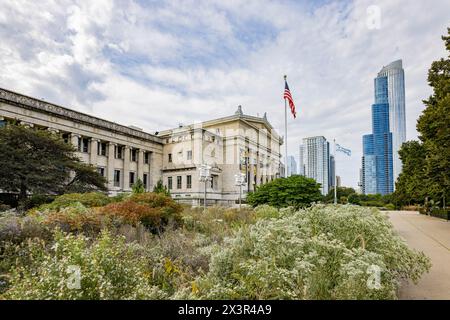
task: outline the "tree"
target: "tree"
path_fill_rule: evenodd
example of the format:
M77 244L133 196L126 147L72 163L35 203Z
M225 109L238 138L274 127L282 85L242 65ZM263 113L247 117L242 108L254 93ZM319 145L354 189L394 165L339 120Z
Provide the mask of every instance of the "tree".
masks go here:
M94 167L85 164L74 155L75 150L73 146L64 142L61 138L45 130L33 129L11 124L0 129L0 189L9 192L19 193L19 200L26 199L28 193L39 194L62 194L66 192L84 192L98 190L105 191L106 180L98 173Z
M145 192L145 188L143 183L141 179L139 178L132 186L132 192L133 194L137 194L144 193Z
M314 202L321 201L323 197L320 192L320 184L313 179L298 175L294 175L287 178L279 178L258 187L256 191L247 195L247 202L254 207L259 205L266 204L279 208L284 207L293 206L297 208L309 206Z
M400 154L403 164L403 172L399 177L396 186L395 203L422 203L426 197L444 204L450 195L450 96L450 54L446 59L442 58L438 61L433 62L428 74L428 81L434 92L428 99L423 101L426 107L422 114L418 119L417 126L420 142L412 142L402 147ZM450 28L448 28L448 36L442 36L447 49L450 53Z
M343 203L341 200L341 198L345 198L345 201L347 201L348 196L357 192L352 188L348 187L338 187L337 190L337 198L339 203ZM325 197L325 201L331 203L334 201L334 186L332 189L331 187L328 193Z
M398 206L415 203L416 204L423 204L427 193L427 182L428 182L426 170L426 151L424 145L417 141L409 141L404 143L399 151L399 155L403 165L402 171L398 178L396 185L396 189L393 196L394 201Z
M166 186L164 186L162 180L158 180L157 184L156 185L153 190L153 192L166 195L166 196L170 196L170 193Z
M417 129L420 134L419 138L423 143L426 154L426 162L425 167L428 178L428 194L437 201L450 197L450 28L448 28L448 35L442 37L445 43L449 55L446 59L442 58L438 61L433 62L428 74L428 80L429 84L433 89L433 94L424 103L426 107L419 119L417 125Z

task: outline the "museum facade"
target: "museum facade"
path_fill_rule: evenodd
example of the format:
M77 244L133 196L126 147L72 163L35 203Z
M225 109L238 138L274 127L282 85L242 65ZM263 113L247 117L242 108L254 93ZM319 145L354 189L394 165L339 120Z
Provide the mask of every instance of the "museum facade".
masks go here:
M240 187L235 184L235 175L242 174L245 178L243 196L260 185L279 177L282 169L280 147L283 143L282 139L268 121L266 115L259 117L245 115L240 105L235 113L230 116L190 125L180 125L176 128L151 134L133 126L125 126L93 116L4 89L0 88L0 127L11 121L25 126L48 130L75 146L78 156L85 162L97 168L98 172L107 179L109 194L115 194L131 191L132 185L139 179L143 182L146 190L151 191L159 180L169 189L172 197L178 201L196 205L203 204L205 193L208 205L217 204L226 205L237 203ZM210 180L200 182L200 167L206 164L210 169Z

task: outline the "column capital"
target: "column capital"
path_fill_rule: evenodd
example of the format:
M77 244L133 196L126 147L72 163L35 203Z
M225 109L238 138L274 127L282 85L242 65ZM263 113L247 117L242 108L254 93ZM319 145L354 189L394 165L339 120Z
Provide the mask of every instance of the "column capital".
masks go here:
M100 142L101 140L97 138L91 138L90 140L93 142Z
M117 146L118 144L114 142L109 141L108 144L108 145L113 146Z
M76 133L71 133L69 134L73 137L76 137L81 138L81 135Z
M48 131L55 134L60 132L59 131L58 129L49 127L50 128L47 128Z
M34 127L34 124L31 123L26 121L20 121L20 125L24 126L26 128L30 128Z

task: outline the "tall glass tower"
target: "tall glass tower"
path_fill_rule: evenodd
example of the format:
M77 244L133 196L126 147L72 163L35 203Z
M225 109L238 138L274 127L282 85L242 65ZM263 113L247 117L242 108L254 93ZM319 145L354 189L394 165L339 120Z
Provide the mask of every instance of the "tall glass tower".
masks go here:
M402 169L402 164L398 154L398 152L401 146L406 140L406 130L405 107L405 86L404 71L402 67L402 60L397 60L382 68L382 69L378 74L378 78L387 78L387 102L389 106L389 128L392 135L393 174L394 183L395 182Z
M379 76L374 80L375 88L375 102L372 106L372 134L363 135L362 184L362 189L364 194L376 194L374 193L387 194L392 193L394 188L393 171L392 134L390 131L390 123L389 92L388 88L389 84L388 77L383 77Z
M328 194L329 188L330 151L329 142L322 136L318 136L314 137L303 138L303 146L301 149L301 158L300 162L304 167L304 176L315 179L319 183L321 184L321 193L324 195Z

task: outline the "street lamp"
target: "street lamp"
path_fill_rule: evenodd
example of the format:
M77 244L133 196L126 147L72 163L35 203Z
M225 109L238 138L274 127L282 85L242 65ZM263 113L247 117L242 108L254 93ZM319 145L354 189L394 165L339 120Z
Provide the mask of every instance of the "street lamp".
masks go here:
M239 186L239 210L241 210L242 194L242 185L243 187L246 183L245 179L246 175L242 173L240 173L235 175L235 185L238 186Z
M200 180L202 183L203 181L205 185L204 192L204 209L206 212L207 186L208 181L211 181L211 174L210 172L211 168L212 167L206 164L202 164L200 168Z

